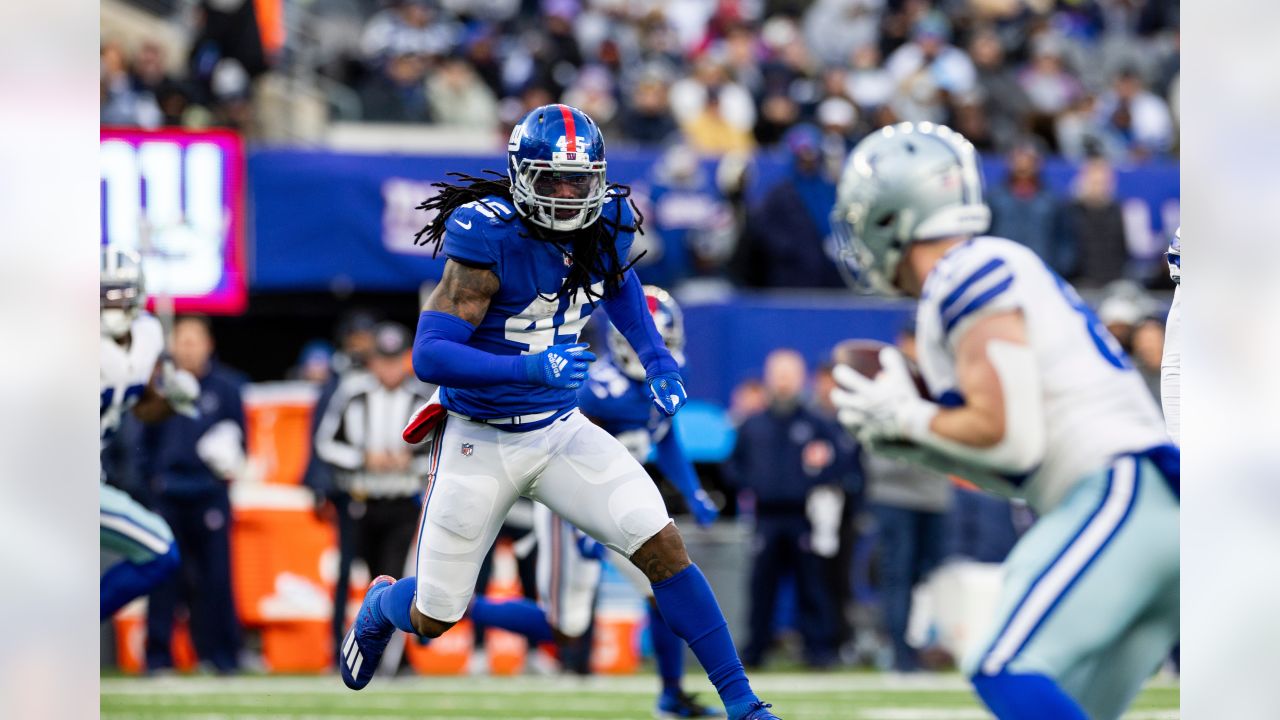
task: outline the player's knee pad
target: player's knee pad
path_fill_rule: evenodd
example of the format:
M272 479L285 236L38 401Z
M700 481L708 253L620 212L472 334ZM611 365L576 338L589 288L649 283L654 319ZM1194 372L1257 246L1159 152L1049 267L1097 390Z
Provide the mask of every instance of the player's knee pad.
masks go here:
M605 539L607 544L628 557L672 522L651 480L644 481L630 481L616 488L611 494L608 501L608 510L611 518L619 530L619 537Z
M417 577L417 592L414 605L422 615L441 623L454 624L463 617L474 593L476 578L479 572L479 563L465 560L446 560L436 556L423 564Z
M485 476L473 476L438 487L429 500L426 520L432 527L444 532L431 533L430 540L434 550L446 555L473 553L484 540L491 521L498 493L498 479Z
M979 674L971 676L971 681L976 692L999 720L1088 720L1087 716L1077 703L1061 689L1053 679L1039 673L1013 674L1006 670L994 675Z

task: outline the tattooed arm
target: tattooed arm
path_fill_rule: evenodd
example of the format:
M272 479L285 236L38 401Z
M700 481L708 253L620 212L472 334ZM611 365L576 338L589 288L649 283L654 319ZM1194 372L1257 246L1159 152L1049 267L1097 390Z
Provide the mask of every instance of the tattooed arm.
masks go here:
M466 344L487 313L491 299L500 287L499 279L492 271L448 260L440 283L430 296L420 316L413 354L413 364L416 375L425 382L453 388L482 387L495 384L531 381L527 355L496 355Z
M466 265L447 259L441 281L434 290L423 308L423 312L438 312L448 314L464 320L473 326L479 325L488 309L492 297L500 289L499 278L489 269Z

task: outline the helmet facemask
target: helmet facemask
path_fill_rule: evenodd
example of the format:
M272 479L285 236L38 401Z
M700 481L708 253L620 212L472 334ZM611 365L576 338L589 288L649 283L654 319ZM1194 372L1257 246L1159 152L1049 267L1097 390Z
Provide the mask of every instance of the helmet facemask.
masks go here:
M589 227L600 217L606 197L605 161L524 159L512 171L512 195L518 211L531 222L541 227L558 232L569 232Z

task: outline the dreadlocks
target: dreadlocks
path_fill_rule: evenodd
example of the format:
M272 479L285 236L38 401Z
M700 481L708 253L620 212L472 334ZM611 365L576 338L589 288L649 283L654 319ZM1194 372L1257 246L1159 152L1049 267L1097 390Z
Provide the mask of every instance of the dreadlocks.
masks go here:
M520 235L550 243L560 251L569 262L570 270L558 293L549 299L566 298L573 303L581 289L589 302L613 295L624 275L644 253L624 265L618 254L616 242L620 233L643 233L643 217L630 197L630 186L612 182L607 189L607 194L629 203L635 218L635 225L622 225L620 204L612 219L602 214L593 225L567 233L554 233L531 224L525 225L529 232ZM503 174L487 169L484 174L493 177L480 177L453 172L447 174L461 180L460 185L443 182L432 183L440 190L438 194L419 204L415 209L437 212L432 221L415 235L415 245L434 246L433 257L442 249L447 219L460 206L492 195L505 199L514 207L509 179ZM592 275L603 277L603 294L592 291ZM513 215L506 222L515 221Z

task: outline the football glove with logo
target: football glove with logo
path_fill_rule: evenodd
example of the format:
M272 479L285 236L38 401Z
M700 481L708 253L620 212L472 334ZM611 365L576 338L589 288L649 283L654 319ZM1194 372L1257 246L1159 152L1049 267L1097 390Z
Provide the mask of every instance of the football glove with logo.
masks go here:
M541 353L525 356L526 371L529 382L554 388L565 389L576 389L581 386L587 375L589 363L596 359L595 354L585 349L589 346L585 343L553 345Z
M668 416L674 415L687 402L687 393L684 387L682 379L677 372L664 372L649 377L646 384L650 396L657 407Z

